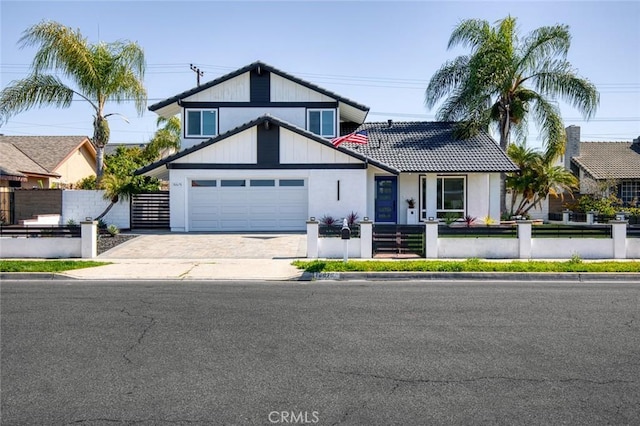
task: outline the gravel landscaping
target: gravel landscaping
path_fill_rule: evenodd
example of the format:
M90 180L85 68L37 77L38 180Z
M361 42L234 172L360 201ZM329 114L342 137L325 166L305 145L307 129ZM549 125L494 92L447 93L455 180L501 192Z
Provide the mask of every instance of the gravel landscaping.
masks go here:
M97 242L97 254L99 255L125 242L134 238L138 237L138 235L119 234L115 236L112 236L108 234L103 235L99 235Z

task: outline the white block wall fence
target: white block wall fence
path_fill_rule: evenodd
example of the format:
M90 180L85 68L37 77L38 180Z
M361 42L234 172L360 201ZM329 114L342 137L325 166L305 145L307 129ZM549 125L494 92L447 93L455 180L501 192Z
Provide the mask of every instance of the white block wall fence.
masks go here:
M20 237L4 237L0 238L0 258L8 259L17 258L43 258L47 259L58 258L95 258L97 255L97 221L81 222L81 237L38 237L34 238Z
M62 194L62 226L71 219L78 223L82 222L89 218L93 219L102 213L111 202L103 197L104 191L100 190L64 190ZM130 205L129 200L125 201L122 200L115 205L103 219L108 225L113 224L122 229L130 229Z
M495 259L569 259L576 254L584 259L640 259L640 238L626 238L627 221L610 221L612 238L532 238L532 221L518 221L518 238L488 238L484 237L470 238L438 238L439 221L424 222L426 246L425 248L426 258L433 259L440 258L447 259L470 258ZM338 237L319 237L319 223L315 221L307 221L307 258L343 258L343 241ZM361 237L349 240L349 258L372 259L372 222L360 222Z

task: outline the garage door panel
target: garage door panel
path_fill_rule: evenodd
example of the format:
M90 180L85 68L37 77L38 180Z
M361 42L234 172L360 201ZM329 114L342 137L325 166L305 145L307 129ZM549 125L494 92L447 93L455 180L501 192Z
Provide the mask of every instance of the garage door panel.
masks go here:
M189 207L189 229L195 231L279 231L303 231L306 225L308 196L307 187L254 186L236 187L189 187L188 201Z

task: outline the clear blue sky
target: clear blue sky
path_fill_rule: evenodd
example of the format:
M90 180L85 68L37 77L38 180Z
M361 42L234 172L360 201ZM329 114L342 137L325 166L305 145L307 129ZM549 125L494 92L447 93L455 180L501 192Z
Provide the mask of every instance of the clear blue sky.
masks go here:
M510 14L518 19L520 33L524 35L537 27L556 24L568 24L573 37L569 59L581 75L595 83L601 94L600 106L595 117L587 123L576 110L561 104L565 125L578 124L582 129L582 140L630 140L640 135L640 1L584 1L497 1L345 2L295 1L286 2L151 1L108 1L41 2L0 0L1 43L0 83L4 88L10 81L28 76L35 48L18 49L17 42L25 29L47 18L80 30L92 42L125 39L138 42L144 49L147 63L146 84L150 104L195 87L197 76L188 68L191 62L205 71L202 81L208 81L255 61L259 60L370 107L369 121L433 120L435 112L424 107L424 91L431 76L444 62L467 51L461 48L446 50L447 42L452 30L461 20L473 18L485 19L492 23ZM5 135L40 135L91 134L92 112L81 100L69 109L46 108L33 110L14 116L0 130ZM129 124L118 118L111 119L111 142L142 143L154 134L156 115L148 111L139 118L131 105L109 104L106 112L120 112L129 118ZM527 140L531 146L540 146L537 129L533 128Z

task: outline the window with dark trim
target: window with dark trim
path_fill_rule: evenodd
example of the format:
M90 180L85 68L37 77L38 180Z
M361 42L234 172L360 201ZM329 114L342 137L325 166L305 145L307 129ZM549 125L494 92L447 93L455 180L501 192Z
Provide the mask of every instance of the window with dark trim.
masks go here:
M336 137L336 113L335 109L307 109L307 130L322 137L331 138Z
M217 115L218 113L217 109L187 109L185 112L185 137L207 137L216 136L218 133Z
M304 179L280 179L279 182L279 186L284 187L303 187L304 185Z
M273 179L261 179L257 180L254 179L250 180L250 186L253 187L274 187L275 185L275 180Z

